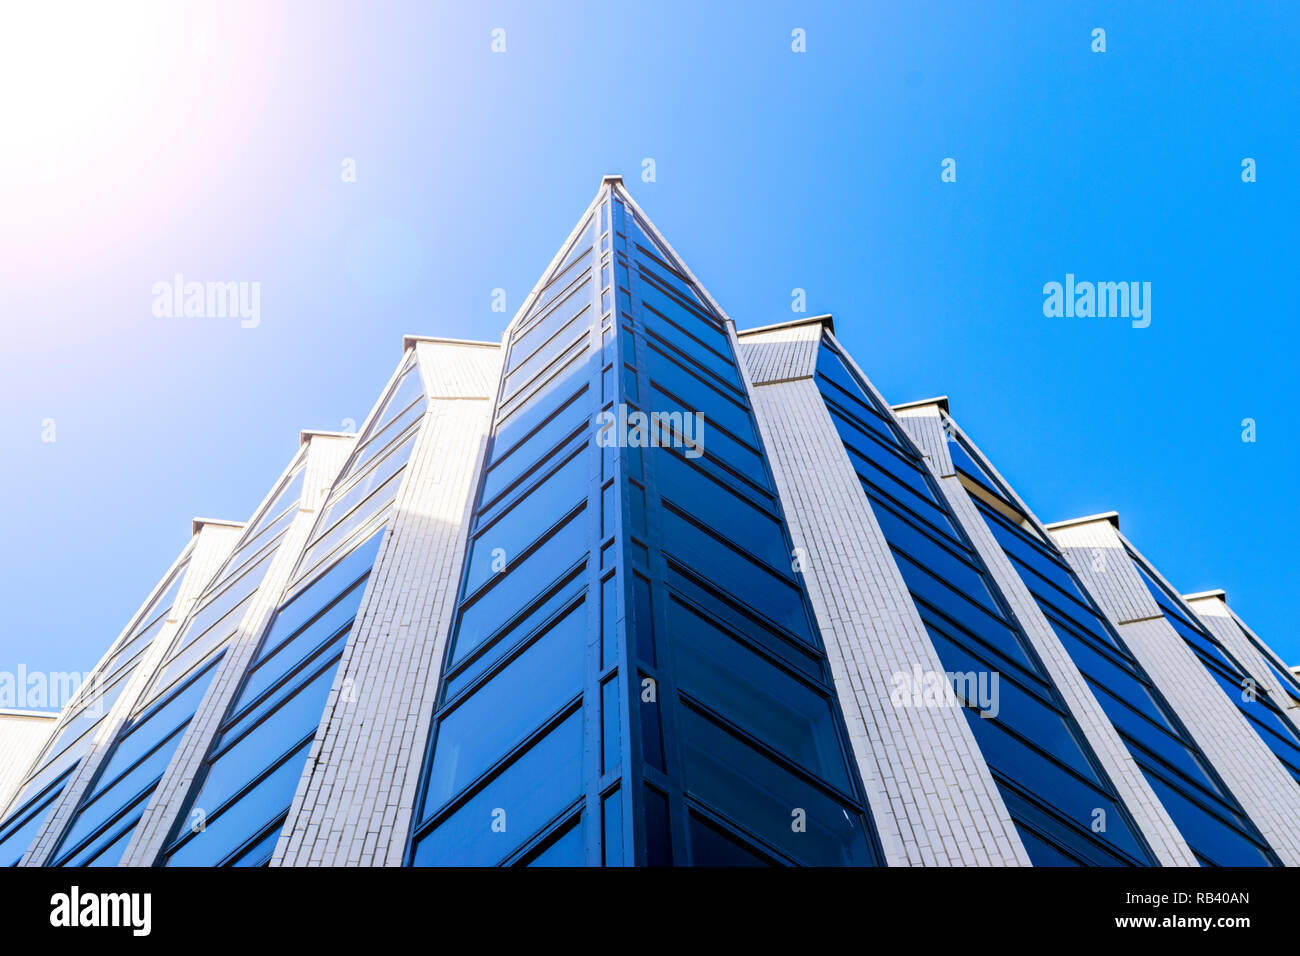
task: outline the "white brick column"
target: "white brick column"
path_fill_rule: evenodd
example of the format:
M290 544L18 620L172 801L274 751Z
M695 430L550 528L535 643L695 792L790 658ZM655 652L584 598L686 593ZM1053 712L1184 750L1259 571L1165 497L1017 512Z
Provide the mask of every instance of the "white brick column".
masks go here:
M1300 865L1300 789L1165 617L1140 578L1127 553L1113 513L1048 526L1068 561L1146 672L1182 720L1191 735L1277 855L1288 866Z
M217 672L204 695L125 850L120 866L151 866L161 852L174 821L207 754L211 740L238 689L251 658L257 648L315 524L317 514L355 442L354 436L307 432L302 439L308 446L299 509L283 536L234 635L229 640Z
M1295 703L1287 690L1283 688L1271 669L1269 664L1284 672L1289 668L1279 659L1266 660L1266 651L1261 651L1248 637L1244 626L1226 603L1226 593L1219 590L1192 595L1184 595L1183 599L1200 621L1247 670L1263 689L1269 693L1292 724L1300 728L1300 706Z
M1029 865L1029 860L962 710L956 707L899 707L891 701L894 674L944 671L811 375L821 331L817 325L809 347L800 348L790 331L766 343L762 332L741 336L740 352L750 380L750 394L759 428L823 641L857 765L889 865Z
M229 556L242 533L243 524L195 518L193 524L193 543L188 564L171 609L163 625L129 678L125 688L103 720L92 744L49 812L21 864L25 866L42 866L48 862L73 815L111 751L120 731L161 665L176 633L203 592ZM98 666L95 677L102 677L101 669L114 658L118 645L139 622L139 617L166 586L174 569L175 565L156 587L123 634Z
M400 865L412 823L424 751L436 701L443 654L454 617L472 506L491 420L502 355L499 345L421 339L416 346L430 404L362 603L337 672L310 754L271 865Z
M936 476L943 494L1038 656L1118 793L1162 866L1199 866L1198 861L1146 779L1033 596L998 543L952 467L938 404L911 407L898 412L900 420L931 462L948 471L947 477Z

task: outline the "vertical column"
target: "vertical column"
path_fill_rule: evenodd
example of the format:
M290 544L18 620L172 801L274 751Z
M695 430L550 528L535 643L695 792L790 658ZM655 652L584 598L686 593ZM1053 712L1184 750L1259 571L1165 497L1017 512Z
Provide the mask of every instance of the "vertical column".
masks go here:
M812 380L822 326L815 324L800 349L789 330L776 335L745 333L739 340L755 412L831 666L832 675L874 819L890 865L1029 865L1026 852L961 709L952 707L898 707L891 701L894 675L944 672L821 396Z
M189 561L172 607L162 628L154 639L103 723L90 751L85 755L34 840L22 865L43 866L55 848L66 826L109 755L121 728L150 684L163 661L175 635L199 598L230 555L243 529L242 523L195 518L193 524L194 539ZM110 652L101 663L101 668L114 658ZM158 588L166 587L166 576Z
M1119 534L1117 515L1110 513L1047 526L1060 548L1085 586L1183 722L1269 844L1286 865L1300 865L1300 790L1167 620L1135 570Z
M1007 602L1025 634L1097 756L1123 802L1163 866L1197 866L1197 860L1099 704L1064 646L979 513L953 469L939 404L915 404L896 411L901 422L924 453L945 498Z
M501 350L498 344L421 340L416 346L429 402L428 419L421 429L360 609L338 669L310 755L271 865L400 865L414 812L423 749L437 696L440 667L451 626L467 540L470 509L482 463L500 371Z
M1251 640L1244 627L1226 603L1226 593L1220 590L1190 595L1183 595L1183 599L1207 629L1211 631L1224 647L1245 666L1261 687L1276 700L1283 713L1293 724L1300 726L1300 706L1294 696L1297 690L1283 683L1283 676L1290 671L1281 660L1275 658Z
M304 480L298 511L292 520L229 644L215 677L206 692L123 855L121 866L148 866L156 860L207 752L212 738L242 680L245 671L315 524L316 516L353 445L354 436L308 433L302 437L308 444Z

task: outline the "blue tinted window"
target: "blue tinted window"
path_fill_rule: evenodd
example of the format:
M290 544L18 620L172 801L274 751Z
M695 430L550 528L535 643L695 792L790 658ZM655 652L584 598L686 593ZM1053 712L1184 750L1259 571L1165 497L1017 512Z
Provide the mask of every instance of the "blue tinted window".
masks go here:
M440 720L426 798L428 809L437 809L581 691L586 669L585 645L586 629L585 607L581 604L537 640Z
M758 565L674 510L666 509L662 512L664 549L688 563L709 569L713 580L729 593L796 635L812 640L806 609L797 588L765 566Z
M545 478L489 527L478 533L469 555L466 588L474 590L536 540L587 495L586 479L590 466L588 456L580 452Z
M462 612L456 643L458 660L489 637L510 619L519 606L541 591L586 554L588 543L588 529L584 513L578 512L535 550L491 578L473 604ZM509 594L509 600L494 599L493 594Z
M581 823L574 823L557 838L553 839L541 852L531 858L526 865L533 867L577 867L585 864L585 851Z
M689 792L748 831L774 843L795 860L806 865L870 865L872 858L869 841L859 818L771 758L745 744L687 706L679 709ZM806 832L797 832L792 823L798 810L806 811Z
M674 601L669 630L679 687L712 709L727 715L730 720L841 790L851 794L852 786L843 748L837 735L833 700L768 661L681 604Z
M332 686L350 622L344 615L354 614L362 599L363 587L359 582L370 570L383 537L380 530L287 601L278 612L253 659L253 669L229 708L198 781L187 803L187 812L202 811L205 828L196 833L185 829L186 816L179 819L167 855L167 865L253 864L263 853L255 849L286 816Z
M430 832L416 840L413 862L417 865L496 865L574 801L581 794L582 714L577 711L451 813L443 817Z
M585 394L581 392L551 418L494 465L485 478L482 493L483 503L489 503L527 470L532 467L563 440L591 423L592 418L584 400Z
M169 853L166 866L212 866L219 865L250 842L250 834L255 839L261 836L265 827L277 819L276 810L287 811L295 792L310 745L309 740L279 764L274 771L260 780L225 812L204 821L204 829L198 833L183 832L190 839Z
M1082 735L1044 670L997 596L965 535L958 530L914 449L899 437L876 401L840 361L824 346L819 358L817 382L910 592L955 687L965 674L990 686L993 672L1000 674L997 712L965 708L979 744L1019 828L1036 845L1068 848L1068 855L1096 863L1154 863L1095 761ZM1107 831L1094 834L1091 829L1094 809L1106 810Z
M712 824L696 814L690 814L689 827L692 850L692 865L699 867L771 867L774 863L749 846L744 844L734 836L726 833L722 828Z
M790 555L778 520L739 497L728 488L711 479L689 462L673 452L666 450L655 456L656 476L665 497L683 507L692 509L712 528L753 555L782 570L789 565Z
M0 830L0 866L7 867L17 865L44 822L53 804L61 794L75 765L59 779L40 793L17 808L6 820Z

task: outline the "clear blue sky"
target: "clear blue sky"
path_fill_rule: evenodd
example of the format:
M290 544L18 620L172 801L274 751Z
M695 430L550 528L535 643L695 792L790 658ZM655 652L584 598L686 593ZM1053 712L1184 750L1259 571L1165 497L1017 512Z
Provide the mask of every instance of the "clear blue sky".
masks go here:
M188 539L192 515L246 519L296 448L299 429L362 419L399 356L402 333L497 339L507 317L491 311L492 289L505 288L511 315L597 189L602 173L623 173L632 193L741 328L790 318L791 289L805 288L809 313L834 312L840 337L891 402L947 393L956 417L1045 521L1117 509L1128 534L1183 592L1223 586L1238 612L1292 661L1300 660L1294 613L1299 516L1293 489L1300 461L1287 407L1297 370L1296 241L1300 17L1294 4L903 3L848 10L802 4L540 4L270 4L129 10L87 23L32 12L0 41L0 77L10 91L0 116L0 427L6 452L0 494L7 504L0 670L87 670ZM1042 285L1070 272L1082 279L1151 281L1153 323L1044 317ZM191 279L261 282L261 320L155 318L150 287L178 273ZM957 183L940 183L942 158L957 159ZM1258 183L1241 182L1242 158L1257 160ZM1090 52L1092 28L1107 30L1105 54ZM806 30L807 53L791 52L792 29ZM1258 442L1240 440L1245 417L1257 420ZM495 27L506 29L506 53L490 52ZM657 182L641 182L643 158L655 159ZM356 160L356 183L342 182L343 160ZM57 440L42 442L42 421L53 418Z

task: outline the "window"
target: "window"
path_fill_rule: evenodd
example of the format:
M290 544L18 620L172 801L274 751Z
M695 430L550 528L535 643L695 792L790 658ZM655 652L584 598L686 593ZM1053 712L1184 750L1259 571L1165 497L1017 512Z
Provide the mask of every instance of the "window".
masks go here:
M284 603L262 641L236 697L228 709L187 804L187 813L201 812L205 828L196 831L187 827L187 815L180 817L164 855L168 865L231 865L264 857L272 828L277 830L287 814L327 700L344 647L364 595L364 582L376 557L383 533L381 529Z
M998 708L983 710L972 700L963 709L1034 863L1058 865L1063 857L1100 864L1151 864L1155 862L1045 670L1000 598L975 551L947 509L919 455L827 341L823 341L815 379L934 646L959 695L966 675L991 683L993 673L1000 677ZM1094 810L1108 813L1105 832L1091 831Z

